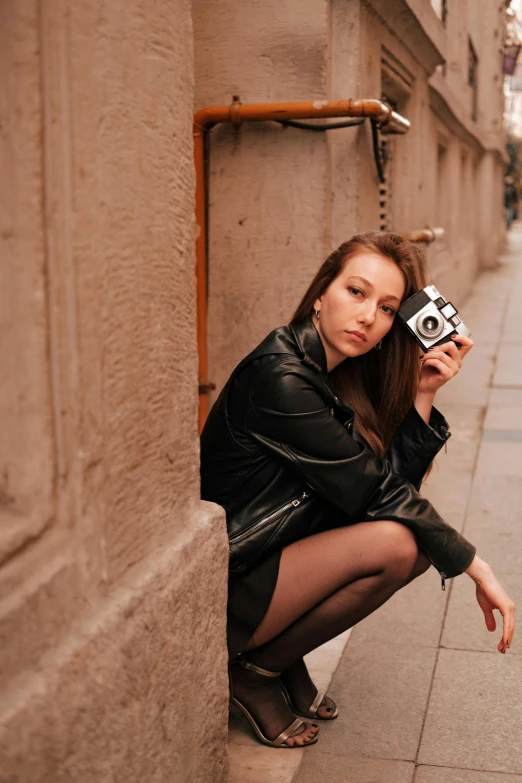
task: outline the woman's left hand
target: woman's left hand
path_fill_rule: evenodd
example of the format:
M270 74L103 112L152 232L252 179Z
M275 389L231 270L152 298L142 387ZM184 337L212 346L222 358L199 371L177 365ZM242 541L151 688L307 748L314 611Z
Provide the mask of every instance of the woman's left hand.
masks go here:
M421 370L418 389L419 393L434 393L459 372L464 356L470 351L474 344L470 338L462 335L455 335L448 342L428 351L421 359ZM456 341L461 345L460 349L455 345Z

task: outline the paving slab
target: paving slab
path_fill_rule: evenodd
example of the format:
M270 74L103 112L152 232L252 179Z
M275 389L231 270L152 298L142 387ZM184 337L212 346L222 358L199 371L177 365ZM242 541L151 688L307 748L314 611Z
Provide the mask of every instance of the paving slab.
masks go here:
M518 477L513 475L503 476L494 476L483 475L479 477L475 476L470 497L466 525L473 524L473 520L478 512L487 515L494 515L509 518L520 518L520 511L522 507L522 483ZM490 529L493 538L496 534L498 526L494 525ZM487 521L483 520L483 525L487 525Z
M329 685L333 673L336 669L340 660L352 631L352 629L350 629L327 643L317 648L305 657L306 664L310 674L314 682L319 689L325 688Z
M500 301L491 306L484 297L473 296L460 310L459 316L470 330L472 338L475 344L475 348L479 346L490 346L496 344L500 333L504 325L505 311L505 304L506 294L504 293L503 301Z
M472 405L466 406L449 405L444 407L444 413L450 425L452 436L447 444L447 448L439 453L429 475L422 484L421 492L434 506L440 515L451 525L460 532L463 525L473 478L473 472L481 440L481 428L486 408Z
M522 497L522 481L517 476L495 476L484 475L474 481L470 497L470 502L464 528L464 536L477 547L477 553L490 564L496 574L516 573L520 575L522 568L521 523Z
M435 403L437 407L445 416L450 426L451 436L446 445L439 453L436 459L436 463L441 469L448 470L471 471L474 467L477 451L480 444L482 428L487 407L470 404L463 405L449 404L439 407L437 399ZM451 381L457 382L458 376Z
M522 659L520 655L449 650L440 650L418 760L420 764L465 768L480 770L522 774L522 701L520 697L522 677Z
M501 273L497 270L490 275L482 273L475 283L470 295L463 304L460 309L463 315L469 315L472 310L479 323L490 323L492 318L496 317L501 318L508 302L510 276ZM487 285L496 287L496 291L494 295L487 291Z
M245 749L241 745L230 744L228 749L229 757L231 783L289 783L297 771L302 757L302 749L276 749L256 743L245 754Z
M436 654L434 649L419 646L371 644L357 641L358 626L356 625L331 684L330 693L338 704L340 713L338 718L322 730L319 744L321 753L341 754L386 759L415 760Z
M493 405L490 400L490 405L484 423L484 432L504 430L511 432L522 432L522 403L517 405L511 405L507 404L501 405Z
M319 750L319 742L317 745L310 749L305 755L298 774L293 783L412 783L415 764L403 761L346 757L341 754L325 754Z
M492 476L499 477L514 476L522 478L522 442L517 432L517 438L508 440L500 435L498 430L495 430L495 439L488 439L487 434L483 439L478 457L475 475L477 482L484 476Z
M520 345L522 342L522 324L520 318L520 314L517 312L510 315L509 313L504 322L501 340L501 343L507 345L512 344L516 344Z
M470 314L472 315L463 314L462 319L471 332L470 336L474 343L473 353L478 346L489 347L490 351L490 356L494 356L496 353L500 332L503 325L500 319L498 321L494 319L490 318L481 322L482 313Z
M499 612L494 612L498 628L493 632L489 632L486 627L483 614L477 602L475 584L466 575L452 580L452 584L441 642L441 646L445 648L473 650L494 653L502 635L502 618ZM497 577L508 594L518 607L522 604L522 581L518 573L512 573L504 574L496 572ZM522 646L516 634L509 654L522 655Z
M522 783L522 776L516 775L482 771L476 770L464 770L455 768L420 765L422 766L417 767L414 779L414 783Z
M436 405L442 412L447 406L458 405L486 406L488 402L489 390L489 384L493 375L494 365L494 359L479 351L475 352L474 347L465 358L465 364L459 374L437 392Z
M468 316L473 313L479 323L491 323L490 319L495 318L501 319L507 304L509 294L508 289L508 279L496 272L490 276L483 274L478 278L470 294L461 307L459 312ZM492 297L485 289L488 284L497 286L496 294Z
M438 471L440 465L436 464L430 475L421 486L421 494L428 499L446 522L460 532L462 531L473 481L472 472L443 470Z
M493 409L501 409L508 406L512 406L518 408L522 408L522 388L506 388L492 387L489 401L488 414Z
M493 385L497 386L522 387L522 344L518 344L514 345L501 342L497 356L496 366L493 381Z

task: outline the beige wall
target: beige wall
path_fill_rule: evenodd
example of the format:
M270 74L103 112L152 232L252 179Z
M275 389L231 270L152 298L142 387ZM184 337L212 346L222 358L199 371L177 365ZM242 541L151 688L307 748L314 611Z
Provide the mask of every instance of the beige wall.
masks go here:
M193 94L192 23L188 0L169 3L8 0L0 5L1 107L2 210L0 419L2 428L0 474L0 780L21 781L226 781L225 749L227 704L226 663L224 649L227 551L222 509L199 500L194 253L194 180L191 133Z
M501 188L503 153L501 64L498 49L502 37L503 11L481 0L479 12L466 0L450 4L446 30L428 2L333 0L327 5L267 2L253 7L222 0L210 10L206 0L195 0L196 107L230 103L233 94L239 94L243 103L308 99L388 96L413 125L406 136L388 137L387 222L390 229L406 231L440 224L442 202L446 240L427 250L432 278L458 306L466 296L479 268L494 265L503 234ZM208 330L210 380L217 384L216 396L235 364L273 328L288 320L313 275L330 250L357 231L379 228L381 207L369 125L321 134L254 123L243 125L239 131L222 125L211 131L209 182L209 285ZM471 119L471 89L468 84L468 33L480 53L478 121ZM441 180L437 158L440 143L447 147L447 161Z
M194 108L229 102L235 93L245 102L389 96L413 124L408 136L389 139L386 215L390 228L406 231L445 220L446 241L427 250L433 278L457 305L464 299L479 268L495 264L502 235L502 141L498 47L502 22L500 10L484 0L475 14L470 0L451 3L446 31L426 0L345 0L255 3L141 0L92 2L7 0L0 4L0 165L4 175L0 213L0 363L0 781L32 783L143 781L225 782L227 698L225 632L227 546L223 510L200 501L197 426L197 365L194 256L194 177L190 120ZM288 320L317 267L331 249L356 231L379 227L382 209L368 126L318 134L266 124L212 130L209 181L209 378L220 388L234 365L270 330ZM473 123L467 75L467 30L480 51L479 116ZM443 177L438 162L438 146L447 148Z
M210 379L221 386L232 366L272 328L290 315L299 291L303 290L327 244L328 152L324 137L271 123L251 124L237 132L229 126L219 126L212 132L210 144L209 229L209 295L208 318ZM327 6L311 0L295 3L272 0L261 3L240 3L222 0L210 6L206 0L194 0L196 76L196 107L212 104L229 104L233 94L239 94L243 103L324 98L328 59L326 29Z

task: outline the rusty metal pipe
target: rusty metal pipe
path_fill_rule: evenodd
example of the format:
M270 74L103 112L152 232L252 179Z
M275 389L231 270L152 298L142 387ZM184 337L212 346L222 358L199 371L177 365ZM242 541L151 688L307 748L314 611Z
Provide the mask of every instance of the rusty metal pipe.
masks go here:
M409 121L393 111L389 105L382 101L374 99L361 99L307 101L286 103L248 104L242 105L236 96L231 105L207 107L195 112L193 125L201 131L208 130L216 124L228 122L238 126L243 122L258 121L329 118L336 117L371 117L382 123L380 132L386 132L389 126L389 132L398 133L406 133L410 126Z
M444 238L445 230L441 227L431 228L425 227L427 228L406 232L399 232L402 237L412 242L430 244L435 241L439 241Z
M331 118L336 117L372 117L379 125L381 133L406 133L411 125L408 120L394 112L388 104L378 99L358 99L309 101L242 105L235 95L232 104L228 106L214 106L202 108L195 113L193 128L195 169L196 173L196 239L197 323L199 370L199 428L201 432L208 413L208 393L214 386L209 383L207 345L206 341L207 303L206 269L207 265L206 208L207 200L205 174L205 138L208 131L217 124L230 123L238 128L243 122Z

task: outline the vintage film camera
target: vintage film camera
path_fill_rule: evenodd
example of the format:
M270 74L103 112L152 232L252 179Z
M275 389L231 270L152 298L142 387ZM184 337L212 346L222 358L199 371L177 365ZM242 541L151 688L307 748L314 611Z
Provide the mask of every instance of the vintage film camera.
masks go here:
M424 351L448 341L453 335L458 334L469 336L471 332L460 319L454 306L442 297L438 290L433 285L429 285L406 300L398 310L398 316L413 335L420 346Z

